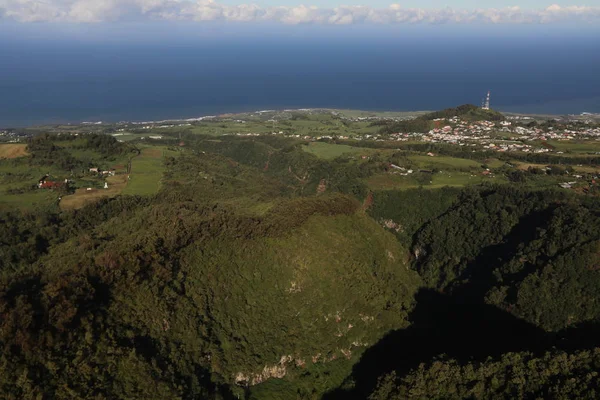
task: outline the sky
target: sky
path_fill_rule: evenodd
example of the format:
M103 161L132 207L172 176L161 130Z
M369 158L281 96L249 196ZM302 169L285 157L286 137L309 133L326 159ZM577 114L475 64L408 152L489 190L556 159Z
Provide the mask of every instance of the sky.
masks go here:
M262 6L294 6L300 4L304 4L308 6L317 6L323 8L333 8L343 5L367 5L378 8L384 8L396 2L407 8L445 8L449 6L453 8L473 9L478 8L500 8L518 6L524 9L545 8L552 4L556 4L560 6L589 6L600 5L600 0L549 0L504 0L457 0L450 2L443 0L405 0L401 1L379 0L307 0L300 1L296 0L254 0L250 2ZM222 0L221 3L229 5L236 5L243 4L245 1L235 0Z
M515 0L509 3L498 0L486 0L484 4L471 0L463 0L447 3L440 0L407 0L401 4L385 3L381 0L342 0L344 5L338 0L313 1L303 0L251 0L247 3L233 0L0 0L0 22L37 23L43 22L58 23L95 24L110 22L154 21L189 21L200 23L211 21L220 21L240 23L276 23L288 25L308 24L337 25L369 24L373 25L410 24L552 24L560 23L600 25L600 0L554 0L550 3L539 0Z

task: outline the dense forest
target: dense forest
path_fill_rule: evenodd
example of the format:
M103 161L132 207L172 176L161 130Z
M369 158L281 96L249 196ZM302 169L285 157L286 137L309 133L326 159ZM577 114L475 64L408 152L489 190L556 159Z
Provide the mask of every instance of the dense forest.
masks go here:
M8 399L44 398L143 399L254 399L555 398L598 398L600 290L600 202L597 197L552 189L532 189L518 183L371 191L365 179L389 168L389 161L373 156L360 162L347 156L326 160L302 150L299 141L277 137L249 138L185 136L186 149L165 159L161 190L153 196L117 196L71 211L54 208L0 211L0 397ZM55 159L65 169L81 166L51 137L41 137L29 141L31 164ZM77 152L91 148L109 158L137 152L136 148L99 135L75 139Z

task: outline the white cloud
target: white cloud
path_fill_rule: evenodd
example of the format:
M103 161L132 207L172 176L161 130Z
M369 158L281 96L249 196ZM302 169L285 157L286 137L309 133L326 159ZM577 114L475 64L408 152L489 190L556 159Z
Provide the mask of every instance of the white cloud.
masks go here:
M59 22L92 23L111 21L148 19L148 20L231 21L272 21L288 24L335 24L339 25L362 23L385 24L420 23L532 23L577 22L600 23L600 7L574 6L562 7L554 4L542 9L534 10L524 10L518 7L479 9L470 10L446 8L434 9L402 8L399 4L392 4L386 8L373 8L366 6L342 6L331 9L312 7L302 5L291 7L262 7L252 4L246 4L233 6L220 4L212 0L198 0L194 1L182 0L0 0L0 19L10 19L22 22L36 22L40 21Z

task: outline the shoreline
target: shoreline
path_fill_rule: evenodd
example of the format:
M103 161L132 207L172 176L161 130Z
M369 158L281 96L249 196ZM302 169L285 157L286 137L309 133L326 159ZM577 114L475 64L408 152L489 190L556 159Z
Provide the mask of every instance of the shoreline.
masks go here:
M224 119L236 117L261 116L272 114L292 113L293 112L337 113L342 115L346 113L361 114L352 116L356 118L395 119L393 118L404 119L413 118L432 111L428 110L397 111L389 110L370 110L348 109L324 108L299 108L295 109L285 108L283 109L271 109L241 112L230 112L213 115L209 115L186 118L179 118L139 121L134 120L108 121L90 121L68 122L57 122L5 127L0 128L1 130L20 129L31 129L49 126L65 125L70 126L86 126L141 125L175 123L187 123L200 122L208 120ZM600 113L581 112L580 114L552 114L519 112L496 110L507 116L520 117L518 116L545 119L549 119L563 117L567 117L575 119L600 119Z
M154 120L129 120L111 121L107 120L93 121L78 121L62 122L64 121L31 124L10 126L4 126L0 125L0 130L29 129L58 126L116 126L139 125L150 125L174 123L180 124L232 118L238 117L263 116L270 114L279 114L296 112L317 113L337 113L352 118L397 119L407 119L431 112L433 110L415 110L405 111L383 110L340 109L336 108L319 108L321 107L309 108L294 108L268 109L252 111L232 112L228 112L212 115L208 115L185 118L174 118ZM600 119L600 113L582 112L578 114L565 114L533 113L509 111L504 111L500 109L495 110L509 117L530 117L534 119L572 118L576 120L591 119Z

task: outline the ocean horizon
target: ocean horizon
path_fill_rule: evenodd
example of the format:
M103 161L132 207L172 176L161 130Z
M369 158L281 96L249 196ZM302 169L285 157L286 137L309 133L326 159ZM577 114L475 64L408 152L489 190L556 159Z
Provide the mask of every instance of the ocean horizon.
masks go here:
M566 37L560 40L540 37L527 39L504 37L455 39L451 37L396 37L353 39L287 37L283 39L238 38L197 41L166 40L152 44L108 42L53 41L49 43L24 40L0 42L0 53L4 55L0 68L0 128L62 123L140 121L198 118L202 116L273 109L327 108L372 111L399 111L436 110L468 103L479 105L489 89L492 93L492 108L506 112L545 114L561 114L600 113L600 41L590 38Z

